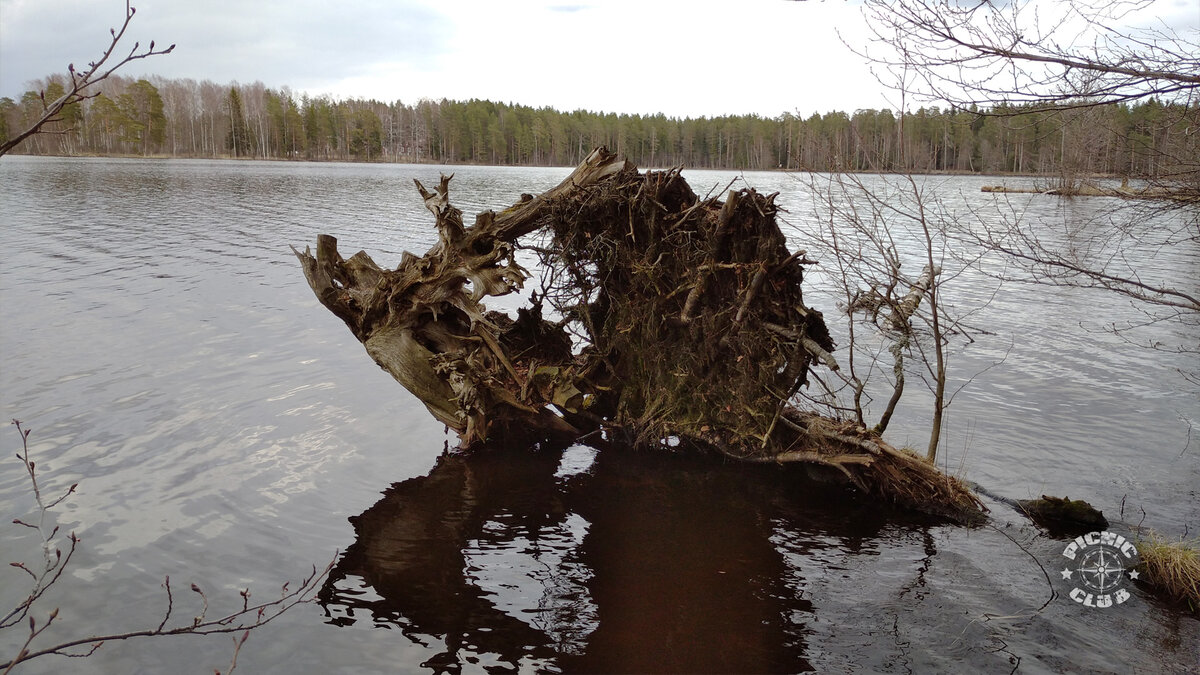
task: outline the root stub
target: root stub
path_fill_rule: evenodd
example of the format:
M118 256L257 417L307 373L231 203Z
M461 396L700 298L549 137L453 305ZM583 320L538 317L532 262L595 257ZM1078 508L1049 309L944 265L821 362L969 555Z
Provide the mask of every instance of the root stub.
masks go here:
M534 437L578 438L604 427L610 436L638 446L705 449L746 461L804 462L831 468L861 490L888 501L966 522L980 517L982 506L963 485L863 430L795 409L789 402L815 367L836 368L833 345L820 312L805 305L801 288L807 261L802 252L791 253L776 221L775 197L748 188L700 199L677 170L643 172L599 147L557 187L498 212L484 211L469 228L449 199L449 176L432 191L417 182L417 188L435 219L440 241L421 258L406 252L396 270L382 269L363 251L343 260L333 237L319 236L316 254L296 251L315 296L354 332L377 363L423 402L433 415L458 433L462 447ZM521 247L537 253L543 270L539 289L515 319L486 310L481 300L521 290L530 273L515 261Z

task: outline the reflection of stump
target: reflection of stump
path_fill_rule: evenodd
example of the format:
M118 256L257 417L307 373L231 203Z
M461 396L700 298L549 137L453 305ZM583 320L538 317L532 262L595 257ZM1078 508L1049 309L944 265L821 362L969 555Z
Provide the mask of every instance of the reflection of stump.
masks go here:
M319 236L316 254L295 252L318 299L348 325L378 363L419 398L434 416L459 434L462 446L523 437L576 437L602 427L640 447L698 447L752 461L800 461L832 467L861 489L953 517L980 512L978 502L956 482L861 430L850 431L792 409L789 404L816 364L837 369L823 316L802 301L804 251L790 252L775 219L775 196L744 189L703 200L695 195L677 170L643 173L599 147L557 187L498 213L485 210L468 229L448 196L449 176L432 192L417 182L417 189L435 218L440 241L422 257L406 253L395 271L381 269L362 251L343 261L331 236ZM544 268L543 296L514 320L486 310L480 300L520 290L529 273L513 260L522 236L532 235ZM541 316L545 302L560 319L553 324Z
M562 519L555 504L557 496L554 474L559 459L547 453L528 453L519 461L504 462L502 458L481 453L471 458L444 454L429 475L394 484L372 508L350 519L357 537L331 571L317 597L333 624L353 625L357 619L382 626L394 621L407 636L444 636L445 651L432 659L433 664L451 665L460 661L459 652L488 651L515 665L526 658L547 659L556 655L545 633L495 607L494 598L466 574L468 542L486 536L485 530L500 513L518 511L547 522ZM375 593L363 593L357 583L367 584Z
M888 520L876 509L840 498L832 488L796 496L788 471L618 450L600 452L593 463L561 468L557 453L489 447L487 452L442 454L429 474L394 484L364 513L350 518L356 536L328 577L318 597L332 624L393 627L424 647L443 651L428 662L454 673L456 664L501 662L515 670L547 669L571 672L789 672L806 669L804 616L814 611L806 594L794 592L800 571L786 565L773 540L782 531L793 540L870 540ZM835 504L846 509L842 517L827 519L819 534L811 534L814 513ZM730 649L731 629L739 647Z

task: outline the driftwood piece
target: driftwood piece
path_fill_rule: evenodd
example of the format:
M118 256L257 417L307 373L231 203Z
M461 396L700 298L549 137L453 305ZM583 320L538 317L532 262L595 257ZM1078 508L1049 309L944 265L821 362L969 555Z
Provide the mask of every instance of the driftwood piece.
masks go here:
M316 253L295 251L314 294L362 340L372 358L459 436L462 447L527 438L579 439L603 428L606 437L644 448L708 450L747 461L800 462L832 468L861 490L884 499L964 521L979 516L981 505L968 490L921 460L892 448L870 433L793 409L790 400L815 366L838 368L822 315L803 301L804 252L791 253L775 219L775 194L763 195L752 189L730 190L723 201L697 198L677 170L644 173L599 147L557 187L502 210L481 212L469 228L450 200L450 175L431 190L414 180L426 207L434 217L439 241L422 257L406 252L396 270L381 269L363 251L344 261L332 236L319 236ZM541 258L541 291L513 318L486 309L484 299L520 291L530 275L513 256L524 245ZM521 242L526 235L536 235L535 245Z

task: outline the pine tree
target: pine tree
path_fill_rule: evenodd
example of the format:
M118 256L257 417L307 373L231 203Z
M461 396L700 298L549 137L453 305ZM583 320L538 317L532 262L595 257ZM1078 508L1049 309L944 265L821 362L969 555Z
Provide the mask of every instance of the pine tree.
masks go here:
M245 119L245 115L241 95L236 87L231 87L228 95L227 102L230 118L230 127L226 145L227 149L231 150L233 157L252 156L252 149Z
M166 121L163 101L157 89L148 80L140 79L129 87L126 93L118 97L118 104L126 118L125 140L141 143L143 156L150 154L151 149L159 147L165 139Z

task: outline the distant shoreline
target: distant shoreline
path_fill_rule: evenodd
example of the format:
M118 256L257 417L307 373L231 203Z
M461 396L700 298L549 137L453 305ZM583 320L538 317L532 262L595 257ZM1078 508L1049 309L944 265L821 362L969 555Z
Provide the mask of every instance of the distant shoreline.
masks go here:
M572 165L538 164L500 164L419 160L374 160L302 158L286 158L176 155L162 154L63 154L11 152L7 156L58 158L145 160L150 161L174 160L223 161L253 161L279 163L297 163L452 166L573 169ZM894 175L963 176L995 176L1019 178L1045 178L1058 176L1049 173L977 171L950 169L897 171L893 170L825 169L794 168L752 169L741 167L682 165L683 170L722 171L737 172L828 173ZM1077 177L1082 180L1120 180L1123 176L1112 174L1088 174ZM1043 190L1018 189L1005 189L983 190L991 192L1047 192ZM642 170L666 170L675 167L664 165L651 167L637 166Z

